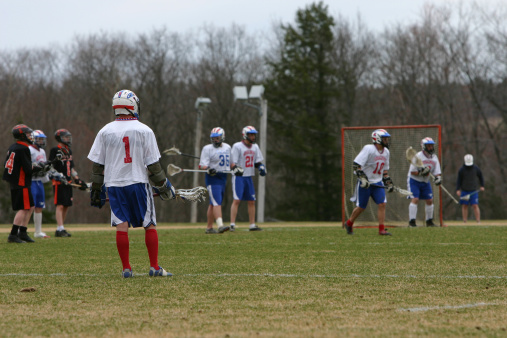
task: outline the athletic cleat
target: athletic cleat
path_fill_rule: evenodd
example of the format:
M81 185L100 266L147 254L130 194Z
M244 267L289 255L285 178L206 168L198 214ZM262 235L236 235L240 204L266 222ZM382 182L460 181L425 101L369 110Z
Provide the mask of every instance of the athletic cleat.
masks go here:
M379 231L379 235L386 236L391 236L392 234L385 230L381 230L383 231Z
M409 226L412 227L416 227L417 225L416 226L416 221L415 219L411 219L409 222Z
M165 277L169 277L173 276L173 274L166 271L163 268L159 266L158 268L160 269L156 270L154 269L156 268L150 267L149 276L152 277L161 276Z
M349 226L346 222L344 225L344 226L346 230L348 235L353 235L353 226Z
M128 278L133 277L133 271L130 269L124 269L122 272L122 277L124 278Z
M21 240L27 242L27 243L31 243L36 242L31 238L30 238L27 232L19 232L17 237Z
M8 238L8 243L26 243L25 241L21 240L18 236L14 235L9 235Z
M249 231L261 231L264 229L257 227L259 226L257 226L249 228Z
M221 234L225 232L230 230L230 227L228 226L223 226L218 228L218 233Z
M230 225L230 232L234 232L236 227L235 225Z
M433 221L433 219L430 219L426 220L426 226L429 227L436 227L436 226Z
M65 230L56 230L55 235L55 237L71 237L71 234L69 233Z
M47 235L43 232L39 232L41 233L35 233L34 236L36 238L49 238L51 237Z
M211 228L207 228L205 232L207 234L216 234L218 233L215 229Z

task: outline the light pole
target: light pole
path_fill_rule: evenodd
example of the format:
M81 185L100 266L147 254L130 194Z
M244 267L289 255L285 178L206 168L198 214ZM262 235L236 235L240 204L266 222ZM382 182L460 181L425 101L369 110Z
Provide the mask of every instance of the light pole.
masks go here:
M207 109L208 105L212 102L211 99L204 97L198 97L195 103L195 107L197 115L196 122L196 127L194 155L199 158L200 154L200 140L202 133L202 118L203 112ZM191 203L191 214L190 223L197 223L197 203ZM192 187L198 187L198 173L194 171L193 176L193 183ZM199 164L199 159L195 158L194 161L194 169L197 169Z
M264 164L266 164L267 159L267 116L268 102L263 98L264 90L264 86L260 85L254 85L250 88L250 92L248 95L246 86L237 86L233 88L234 100L239 101L244 105L255 109L258 111L260 119L260 138L259 143L260 149L264 157ZM257 222L264 223L265 205L265 177L260 176L258 182L258 189L257 218ZM255 100L259 102L259 105L248 102L249 99Z

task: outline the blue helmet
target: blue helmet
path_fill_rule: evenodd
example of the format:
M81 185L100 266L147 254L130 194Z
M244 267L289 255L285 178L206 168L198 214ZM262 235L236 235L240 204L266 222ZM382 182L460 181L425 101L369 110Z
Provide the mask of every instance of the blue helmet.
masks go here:
M210 134L210 140L214 147L219 147L225 139L225 132L223 128L219 127L214 127L216 128L213 128ZM217 138L215 137L219 137L219 140L213 140L213 138Z

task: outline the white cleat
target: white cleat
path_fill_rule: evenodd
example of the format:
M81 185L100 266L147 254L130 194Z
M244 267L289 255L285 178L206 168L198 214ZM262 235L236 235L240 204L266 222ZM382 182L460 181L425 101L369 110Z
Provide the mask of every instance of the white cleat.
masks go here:
M51 237L47 235L43 232L39 232L41 233L35 233L34 236L36 238L49 238Z

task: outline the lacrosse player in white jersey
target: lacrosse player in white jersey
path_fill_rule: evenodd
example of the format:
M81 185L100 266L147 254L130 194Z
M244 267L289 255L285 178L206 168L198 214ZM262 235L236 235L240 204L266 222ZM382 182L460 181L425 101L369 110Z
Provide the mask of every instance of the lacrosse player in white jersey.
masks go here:
M43 171L40 171L32 176L32 180L31 189L35 207L33 217L35 230L34 235L35 238L48 238L51 237L42 232L42 211L45 206L45 193L43 184L50 181L47 173ZM47 160L45 150L47 136L40 130L34 130L33 133L34 139L34 143L30 145L29 149L30 149L32 163L46 162Z
M147 126L139 121L140 107L140 102L137 96L131 90L122 90L113 95L112 106L117 119L102 128L96 137L88 157L93 162L92 177L91 205L100 208L104 205L106 187L111 209L111 225L116 228L116 242L118 251L123 267L122 276L126 278L134 276L132 270L129 259L129 247L128 230L130 226L134 228L141 227L145 228L145 242L148 252L150 263L149 276L173 276L158 265L158 234L156 228L156 217L152 189L150 182L163 200L176 198L175 190L167 178L159 162L161 157L153 131Z
M412 163L411 164L408 173L408 189L412 194L413 197L409 206L409 227L417 227L416 218L419 200L425 200L425 214L426 226L431 227L435 227L433 220L434 209L432 188L429 181L431 173L433 175L435 185L440 185L442 181L440 164L437 155L434 154L435 148L435 143L433 139L429 137L427 137L421 140L421 146L422 150L415 155L422 160L423 166L419 168Z
M209 193L210 201L207 213L207 225L206 234L210 234L223 233L231 229L229 226L224 226L222 216L222 204L225 193L225 189L227 180L227 175L224 171L230 171L231 149L230 144L224 143L225 137L225 133L224 129L220 127L216 127L211 130L210 137L211 143L203 147L200 158L199 168L208 171L205 175L205 181L207 189ZM243 169L237 165L234 169L235 175L243 175ZM215 220L219 231L218 232L212 227Z
M255 191L252 178L255 174L255 170L257 167L260 176L265 176L267 173L265 165L262 162L264 158L256 142L257 131L253 126L248 126L242 129L243 140L234 144L232 148L231 157L231 168L234 172L239 165L244 171L242 176L233 176L232 180L233 196L233 202L231 206L231 231L235 231L235 222L239 205L241 201L247 201L248 207L249 223L250 221L249 231L262 231L255 223Z
M354 196L356 202L356 206L351 215L344 225L349 235L353 235L353 223L362 212L366 209L370 196L378 206L379 235L391 235L391 233L387 232L384 225L385 217L386 201L385 186L388 192L392 192L394 189L393 183L388 174L390 153L388 149L390 142L390 135L385 129L377 129L372 134L372 138L373 144L364 146L354 160L353 166L358 179L356 190Z

